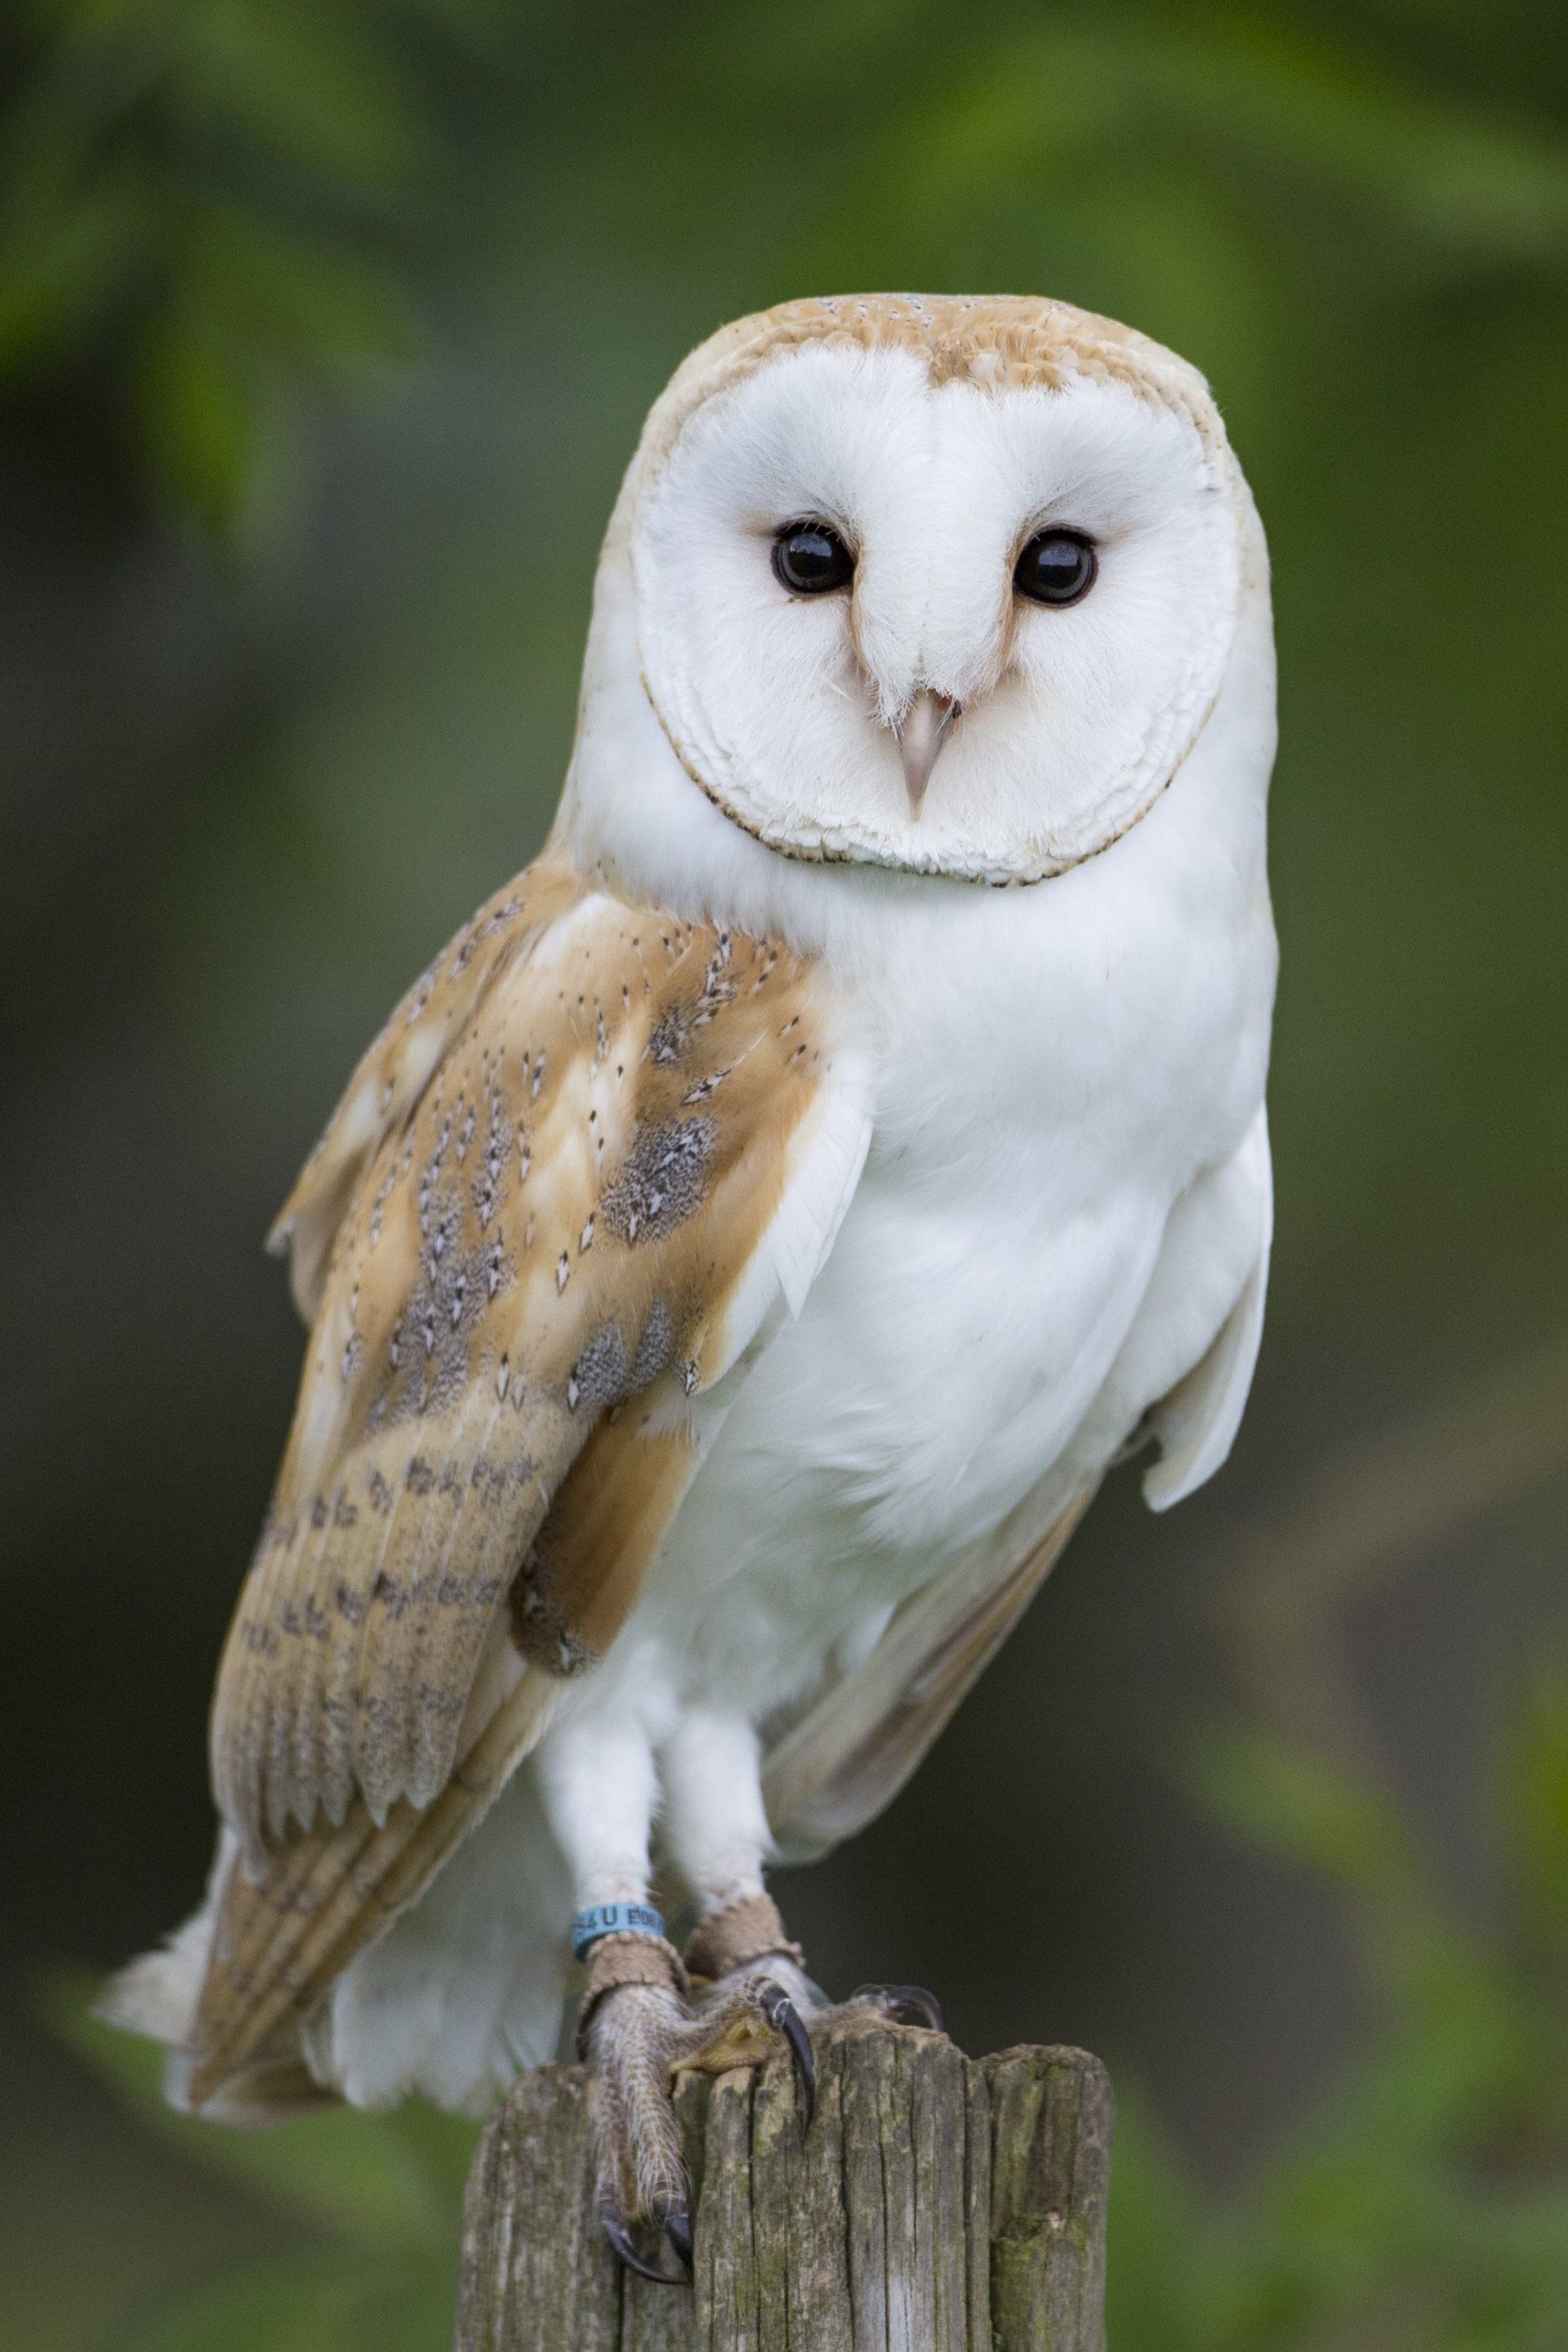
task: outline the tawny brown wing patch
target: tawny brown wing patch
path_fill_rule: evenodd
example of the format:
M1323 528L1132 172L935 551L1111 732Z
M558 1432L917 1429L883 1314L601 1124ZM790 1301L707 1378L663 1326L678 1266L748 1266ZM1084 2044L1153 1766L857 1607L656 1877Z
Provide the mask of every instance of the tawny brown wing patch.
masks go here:
M221 1665L213 1730L215 1787L247 1858L230 1876L198 2030L202 2081L217 2082L302 2008L423 1885L542 1727L563 1680L589 1666L617 1631L691 1470L680 1401L723 1372L735 1349L730 1313L789 1183L792 1150L827 1075L825 1018L811 970L778 949L582 896L498 961L416 1098L362 1166L334 1244L278 1494Z

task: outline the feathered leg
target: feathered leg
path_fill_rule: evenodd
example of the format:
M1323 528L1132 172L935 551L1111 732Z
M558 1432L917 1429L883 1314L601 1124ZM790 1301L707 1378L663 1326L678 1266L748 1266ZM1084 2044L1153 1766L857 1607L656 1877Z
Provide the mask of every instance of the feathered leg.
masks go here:
M752 1726L744 1722L691 1712L660 1754L659 1769L667 1804L665 1836L672 1861L699 1900L700 1920L684 1955L689 1974L704 1988L703 2013L717 2014L726 1998L742 1999L747 1980L755 1974L781 1984L801 2017L820 2021L850 2009L943 2031L941 2009L932 1995L919 1987L868 1985L842 2004L832 2004L805 1973L804 1953L788 1937L777 1908L764 1889L763 1869L773 1844L762 1791L761 1746Z

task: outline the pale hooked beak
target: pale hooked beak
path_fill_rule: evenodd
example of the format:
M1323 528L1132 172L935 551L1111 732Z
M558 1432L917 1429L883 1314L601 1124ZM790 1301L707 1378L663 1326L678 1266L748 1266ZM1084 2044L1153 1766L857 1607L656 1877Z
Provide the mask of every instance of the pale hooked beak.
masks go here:
M911 818L919 818L931 772L955 719L960 715L960 705L952 698L926 688L916 695L904 717L893 729L900 748Z

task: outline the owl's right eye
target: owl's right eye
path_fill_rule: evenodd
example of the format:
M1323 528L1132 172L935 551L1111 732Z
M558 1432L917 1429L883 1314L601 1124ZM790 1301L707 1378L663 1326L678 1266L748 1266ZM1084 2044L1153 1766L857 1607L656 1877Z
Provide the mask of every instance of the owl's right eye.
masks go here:
M817 521L797 521L784 525L774 536L772 555L773 569L781 584L794 594L816 595L833 592L847 586L854 575L855 559L842 539L830 526Z

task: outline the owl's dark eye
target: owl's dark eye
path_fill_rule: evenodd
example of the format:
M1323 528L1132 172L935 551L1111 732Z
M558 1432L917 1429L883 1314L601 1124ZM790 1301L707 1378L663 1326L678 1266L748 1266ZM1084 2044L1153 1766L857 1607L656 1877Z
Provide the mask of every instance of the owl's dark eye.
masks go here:
M780 583L794 594L820 595L845 587L853 577L856 561L841 538L830 526L816 521L785 524L774 536L772 557L773 568Z
M1059 607L1080 601L1093 584L1098 569L1094 546L1085 536L1068 530L1055 527L1039 532L1027 542L1018 559L1013 578L1016 593L1037 603Z

